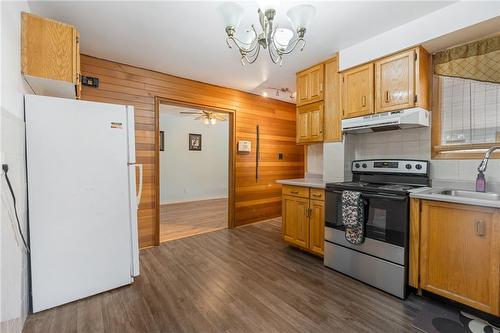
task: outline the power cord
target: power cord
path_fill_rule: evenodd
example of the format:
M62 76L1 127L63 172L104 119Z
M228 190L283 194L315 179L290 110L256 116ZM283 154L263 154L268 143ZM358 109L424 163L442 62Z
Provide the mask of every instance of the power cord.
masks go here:
M28 253L30 253L30 249L22 232L18 215L17 210L16 202L16 198L10 181L8 175L8 164L2 164L2 170L4 171L4 175L12 197L15 215L17 222L18 229L20 236L22 239L24 245Z

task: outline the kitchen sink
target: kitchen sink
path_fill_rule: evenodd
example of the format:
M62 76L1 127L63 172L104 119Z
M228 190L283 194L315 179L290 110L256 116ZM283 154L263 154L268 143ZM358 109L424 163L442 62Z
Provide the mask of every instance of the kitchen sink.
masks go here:
M500 201L500 194L496 193L488 192L479 192L463 190L445 190L435 193L438 194L451 196L467 198L476 199L487 200Z

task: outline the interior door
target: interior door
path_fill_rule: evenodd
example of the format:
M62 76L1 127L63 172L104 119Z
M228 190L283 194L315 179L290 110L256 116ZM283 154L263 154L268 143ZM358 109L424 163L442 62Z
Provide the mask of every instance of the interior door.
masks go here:
M309 88L309 74L308 72L304 72L297 75L297 97L296 95L297 105L307 104L306 103L308 102L309 98L308 94Z
M493 209L444 203L432 201L422 201L421 228L421 260L420 264L421 280L421 288L492 314L499 315L499 290L500 222L498 213Z
M313 102L318 101L323 99L323 63L310 69L308 77L309 81L308 94L308 102Z
M307 248L309 244L309 220L308 215L309 203L309 199L290 196L283 196L283 237L285 241L295 244L304 248Z
M299 108L297 110L297 142L299 143L308 142L310 139L310 114L306 108L306 110Z
M374 112L373 89L374 82L373 75L373 63L368 64L351 69L344 72L342 78L342 91L343 113L343 118L348 118L371 114Z
M310 249L314 252L318 254L323 255L324 247L324 230L325 212L324 208L325 204L323 201L311 200L310 203Z
M415 50L410 50L375 62L375 85L376 89L375 96L375 112L384 112L406 108L414 107L415 69Z

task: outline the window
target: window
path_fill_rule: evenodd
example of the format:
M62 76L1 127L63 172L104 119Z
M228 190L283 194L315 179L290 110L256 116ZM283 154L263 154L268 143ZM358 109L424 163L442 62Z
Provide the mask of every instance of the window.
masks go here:
M441 99L440 103L441 113L441 142L444 145L463 144L475 144L500 142L500 84L482 82L466 79L447 77L440 77L440 93Z
M494 145L500 145L500 62L496 60L500 59L500 36L491 38L446 50L433 55L434 70L433 83L432 136L432 154L434 158L468 159L481 158L485 150Z

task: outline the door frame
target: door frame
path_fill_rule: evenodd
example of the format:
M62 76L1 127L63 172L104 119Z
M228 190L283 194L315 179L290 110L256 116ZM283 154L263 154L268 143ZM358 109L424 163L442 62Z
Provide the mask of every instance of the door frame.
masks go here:
M155 97L155 156L154 154L156 168L155 173L155 186L156 190L155 201L155 228L154 233L156 246L160 245L160 144L159 140L160 132L159 124L160 120L160 105L162 104L199 109L211 110L220 113L224 113L228 115L229 126L228 141L228 224L228 228L235 228L235 193L236 141L235 129L236 119L236 113L234 109L230 109L201 104L182 101L156 96Z

